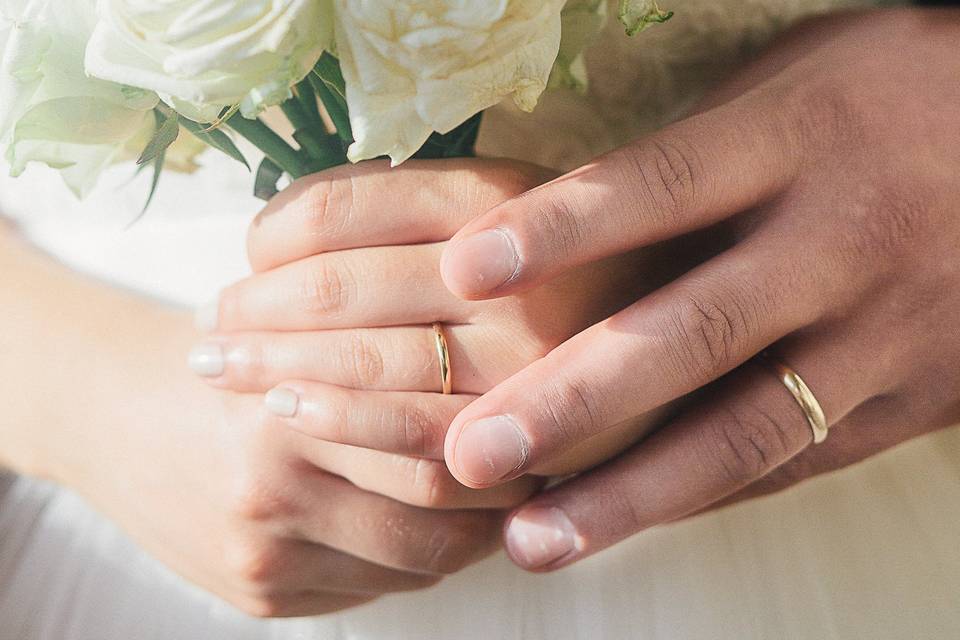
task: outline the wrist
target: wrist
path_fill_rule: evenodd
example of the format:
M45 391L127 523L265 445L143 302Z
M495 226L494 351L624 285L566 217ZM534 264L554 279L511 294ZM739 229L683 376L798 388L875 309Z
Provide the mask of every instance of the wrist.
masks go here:
M103 350L99 378L89 388L90 400L81 414L61 417L67 431L78 435L59 444L60 454L47 455L46 459L57 465L49 471L56 482L73 488L95 503L117 499L125 491L134 468L150 464L150 459L161 454L171 441L179 441L174 432L187 426L207 424L218 402L214 392L195 379L185 366L185 353L197 337L187 314L160 308L155 305L136 300L123 310L124 323L116 332L124 337L101 346Z

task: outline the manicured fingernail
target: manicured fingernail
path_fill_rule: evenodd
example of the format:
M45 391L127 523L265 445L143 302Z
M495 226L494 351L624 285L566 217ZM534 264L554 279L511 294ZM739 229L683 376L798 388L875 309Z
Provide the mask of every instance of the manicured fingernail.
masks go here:
M567 516L561 509L553 507L536 507L522 510L511 519L505 534L507 551L516 563L526 568L533 569L546 565L582 548L582 542L579 542L576 530Z
M525 437L514 419L508 416L496 416L475 421L466 425L458 438L454 457L456 466L466 479L478 485L488 485L512 476L524 465L528 456L529 448Z
M299 413L300 399L297 393L291 390L283 388L277 388L268 392L265 397L265 404L267 409L273 414L279 417L286 418L293 418Z
M478 294L491 292L516 277L520 266L520 259L514 242L509 233L501 229L494 229L477 233L453 245L444 258L442 267L444 280L455 292Z
M219 300L215 300L198 308L195 314L195 326L199 331L206 332L211 332L217 329L219 322Z
M203 377L212 378L222 376L225 370L225 360L222 346L218 344L209 343L194 347L190 352L188 358L188 365L191 370L198 375Z

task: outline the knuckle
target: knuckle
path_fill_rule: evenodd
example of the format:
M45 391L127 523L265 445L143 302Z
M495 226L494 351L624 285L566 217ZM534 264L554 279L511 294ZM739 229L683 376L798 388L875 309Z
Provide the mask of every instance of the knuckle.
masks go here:
M628 184L634 184L639 181L647 206L642 207L643 223L648 224L651 220L665 226L675 226L680 222L695 200L702 174L700 162L694 149L678 137L663 134L636 145L629 145L622 150L624 157L624 181Z
M344 342L341 356L344 369L352 378L354 385L363 388L369 388L377 386L383 381L385 369L385 361L379 346L372 340L360 334L354 334Z
M251 474L248 478L239 481L230 502L229 510L236 520L243 522L266 522L279 520L294 513L294 503L279 489L272 483Z
M603 416L603 403L599 401L592 386L581 380L568 378L564 378L553 387L553 393L543 405L549 425L561 442L573 444L604 429L606 425Z
M727 481L736 486L746 485L782 464L799 450L795 431L788 428L782 420L755 405L745 403L737 407L723 406L716 413L713 437L706 443Z
M405 405L399 418L399 431L402 435L402 445L405 453L415 456L426 457L430 453L437 450L439 444L435 435L436 430L433 418L423 408L411 404ZM387 425L389 429L393 425Z
M863 98L845 82L838 84L834 78L828 80L784 88L785 94L781 103L792 106L779 112L779 129L786 143L805 150L811 157L819 159L823 154L832 153L838 144L854 144L853 148L873 148L875 142L869 122L872 117L867 110Z
M710 380L725 372L735 364L737 355L753 330L754 321L743 303L734 298L694 292L685 297L672 312L668 320L669 327L666 333L671 350L671 359L684 374L695 376L698 380Z
M455 481L449 473L445 465L436 461L424 459L418 459L415 464L414 479L414 484L421 499L419 506L436 509L443 508L450 505L454 502L457 493Z
M909 193L906 188L873 186L863 194L851 212L853 220L842 240L846 247L845 254L851 256L859 266L865 261L882 266L894 267L916 247L921 246L930 236L934 216L930 215L931 207L923 194ZM897 179L884 181L887 184L897 184Z
M306 195L304 206L304 220L309 234L327 239L342 234L349 225L355 208L355 192L353 178L331 178L327 177L313 184Z
M475 534L464 524L449 524L433 531L424 545L424 568L431 573L443 575L450 575L458 572L468 565L472 556L472 551L477 543Z
M518 214L526 208L531 207L534 215L516 215L512 216L521 222L529 220L529 224L525 226L527 231L535 230L537 237L532 239L534 246L545 240L552 244L555 251L563 255L577 254L588 241L590 234L589 230L584 227L580 217L572 202L552 194L548 198L537 192L529 192L514 199L518 208L513 214Z
M308 269L301 284L299 298L306 312L314 315L325 316L335 315L347 308L349 301L349 282L348 277L344 270L336 268L325 261L319 261L312 268Z
M252 339L236 345L229 349L230 357L230 365L226 369L227 374L242 384L256 385L257 383L266 384L271 377L271 372L267 362L266 346Z
M247 590L260 595L268 593L278 576L283 572L283 555L281 550L272 542L265 540L244 540L228 548L226 559L228 570Z

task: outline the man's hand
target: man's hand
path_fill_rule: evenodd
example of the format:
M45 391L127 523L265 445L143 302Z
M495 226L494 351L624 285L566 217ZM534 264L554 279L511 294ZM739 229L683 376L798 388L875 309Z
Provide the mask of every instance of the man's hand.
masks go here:
M516 477L624 420L726 377L679 417L619 459L539 497L515 513L506 531L513 560L530 569L548 570L572 563L643 529L693 513L721 501L766 492L871 455L914 436L960 420L960 329L960 189L960 11L905 9L830 18L805 25L749 69L720 89L707 109L498 207L463 228L444 253L442 271L449 289L467 299L511 295L548 280L577 265L714 226L734 237L730 248L623 311L581 333L462 411L446 436L446 459L453 473L468 487L489 487ZM798 405L775 376L749 361L770 348L805 379L824 408L833 432L826 443L811 449L811 429Z

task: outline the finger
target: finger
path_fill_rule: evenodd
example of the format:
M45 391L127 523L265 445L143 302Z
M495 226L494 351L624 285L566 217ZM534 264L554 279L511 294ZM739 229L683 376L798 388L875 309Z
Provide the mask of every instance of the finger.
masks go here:
M311 465L306 465L301 473L302 489L298 495L301 515L290 524L290 533L298 537L333 548L376 564L406 571L438 575L454 573L492 553L499 545L497 533L503 522L500 512L471 510L445 511L409 506L386 497L361 490L346 480L329 474ZM330 500L330 495L337 495L337 500Z
M246 279L224 290L211 316L214 320L209 330L233 331L268 330L291 331L417 324L427 324L437 321L455 323L468 320L471 308L448 292L439 279L438 266L441 248L438 244L403 247L358 249L315 256Z
M761 203L787 186L796 172L801 153L785 153L783 113L758 104L754 93L673 125L648 138L616 150L575 171L498 206L466 226L452 240L443 255L442 275L451 291L467 299L499 297L522 291L551 279L570 268L706 227Z
M442 385L434 328L427 326L415 326L309 332L251 332L229 333L212 336L191 351L188 362L193 370L213 386L249 393L264 393L286 380L307 380L357 389L392 391L440 392ZM467 325L446 325L444 331L452 366L453 392L458 393L478 393L492 387L489 377L477 369L471 354L484 354L488 348L487 332L479 327Z
M719 378L784 336L813 322L825 313L826 297L816 275L821 268L813 254L800 252L783 237L759 233L604 322L583 332L471 404L452 424L446 440L446 459L455 476L470 487L485 487L550 461L582 442L634 416L641 415L685 395ZM839 295L829 301L839 303Z
M465 395L444 395L436 393L364 391L313 382L295 381L286 383L267 394L265 403L275 420L292 429L319 440L420 458L442 461L444 439L448 428L455 416L476 397Z
M226 549L225 563L235 568L233 575L240 577L243 594L250 597L273 598L312 592L319 598L320 593L351 596L380 594L425 589L437 583L439 577L418 573L405 572L375 564L323 546L300 540L284 540L273 545L250 548Z
M832 428L829 438L820 446L809 448L758 481L710 506L703 511L710 511L782 491L808 479L858 463L880 451L884 451L920 434L927 425L921 420L910 414L910 409L900 396L880 396L867 401L849 414ZM890 428L891 416L896 416L896 421L911 426L906 428Z
M506 529L507 547L515 563L532 570L551 570L576 561L657 524L672 521L711 505L751 484L788 462L812 443L812 430L800 406L779 379L765 367L752 362L717 384L702 400L622 457L530 501L510 519ZM844 363L824 359L827 354L807 349L789 352L785 360L800 373L824 409L829 423L834 425L870 395L869 384L849 377L860 367L849 369Z
M254 271L263 271L319 253L361 247L429 243L447 240L467 222L496 204L525 191L547 180L547 173L540 167L512 161L477 159L443 160L442 171L436 161L410 161L392 170L386 161L375 161L332 169L298 180L275 197L254 221L248 236L248 252Z
M371 493L387 497L409 506L439 510L507 509L515 507L533 494L542 484L542 480L532 477L524 477L491 489L482 490L470 489L456 481L441 461L397 455L370 449L351 447L323 441L317 441L304 449L304 457L319 468L350 481L355 486Z

